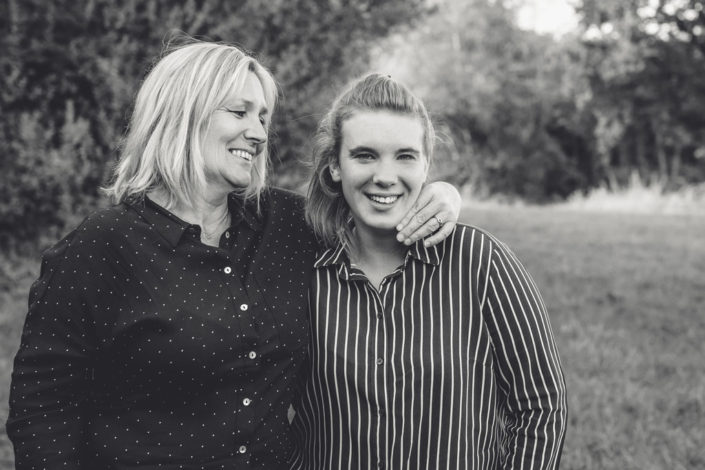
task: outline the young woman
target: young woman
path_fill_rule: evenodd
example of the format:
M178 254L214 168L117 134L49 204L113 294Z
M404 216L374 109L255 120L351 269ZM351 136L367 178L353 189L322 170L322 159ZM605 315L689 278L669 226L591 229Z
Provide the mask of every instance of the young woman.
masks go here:
M94 214L44 254L40 278L33 284L21 345L14 364L7 431L14 445L16 469L214 469L283 468L293 445L287 412L307 357L308 339L307 291L314 255L314 239L303 218L303 200L294 194L266 187L268 129L275 103L276 85L268 70L235 46L196 42L172 51L160 60L146 78L138 94L126 144L108 191L117 204ZM423 224L414 237L439 225L437 217L452 220L444 227L452 230L453 209L430 194L424 200L435 200L412 212L409 234Z
M419 242L410 247L397 242L394 228L418 195L426 179L433 151L434 131L423 104L403 86L388 76L372 74L354 83L340 95L319 127L314 155L315 174L310 187L306 215L318 238L328 247L318 256L309 296L312 348L312 363L304 393L295 418L301 440L300 451L291 458L292 469L433 469L558 468L566 424L566 395L561 366L543 301L532 279L507 246L483 230L460 224L443 243L430 249Z

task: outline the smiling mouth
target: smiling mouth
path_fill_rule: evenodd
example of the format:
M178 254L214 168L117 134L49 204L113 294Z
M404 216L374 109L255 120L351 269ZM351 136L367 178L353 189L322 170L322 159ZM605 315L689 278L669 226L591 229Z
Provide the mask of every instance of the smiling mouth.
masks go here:
M396 202L400 197L400 195L393 195L383 196L371 194L365 194L369 199L377 203L386 205L390 205Z
M253 154L250 152L244 150L236 149L230 149L229 151L233 156L241 158L249 162L251 162L253 158Z

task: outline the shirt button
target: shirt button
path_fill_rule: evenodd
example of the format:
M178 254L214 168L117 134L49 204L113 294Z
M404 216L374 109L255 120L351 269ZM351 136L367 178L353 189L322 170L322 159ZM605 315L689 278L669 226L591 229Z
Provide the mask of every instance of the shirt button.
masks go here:
M257 353L255 351L251 351L248 353L248 357L251 359L255 359L257 357Z
M376 362L378 366L379 365L382 365L384 361L383 362L383 358L378 358Z
M240 306L240 310L243 311L247 311L249 307L248 306L247 304L241 304Z
M249 406L251 404L251 400L248 398L244 398L242 402L244 406Z
M228 240L230 237L230 232L228 231L225 232L225 236Z
M238 450L241 454L245 453L247 450L246 446L242 445L241 445Z
M224 269L224 271L226 274L230 274L232 272L232 268L228 266L227 265Z

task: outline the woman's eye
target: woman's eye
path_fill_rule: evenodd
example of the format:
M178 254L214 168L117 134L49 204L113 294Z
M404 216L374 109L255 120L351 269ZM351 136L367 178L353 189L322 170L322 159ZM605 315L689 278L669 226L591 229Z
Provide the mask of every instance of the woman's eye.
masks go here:
M359 153L354 155L354 158L360 160L370 160L374 158L374 157L372 154L368 153Z
M236 110L228 109L226 108L227 111L232 114L240 118L244 117L246 115L246 111L242 110Z

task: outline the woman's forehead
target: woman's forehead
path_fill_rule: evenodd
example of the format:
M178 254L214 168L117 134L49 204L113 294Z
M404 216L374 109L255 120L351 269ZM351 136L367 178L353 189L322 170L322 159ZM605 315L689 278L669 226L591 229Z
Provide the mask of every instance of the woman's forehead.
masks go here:
M233 85L225 100L225 105L236 105L240 106L244 105L267 113L268 109L264 88L259 78L254 72L248 71L246 77Z
M423 148L425 130L421 118L412 114L406 114L387 111L357 111L342 123L342 129L343 146L349 148L361 146L368 147L391 148L408 148L417 150L421 152Z

